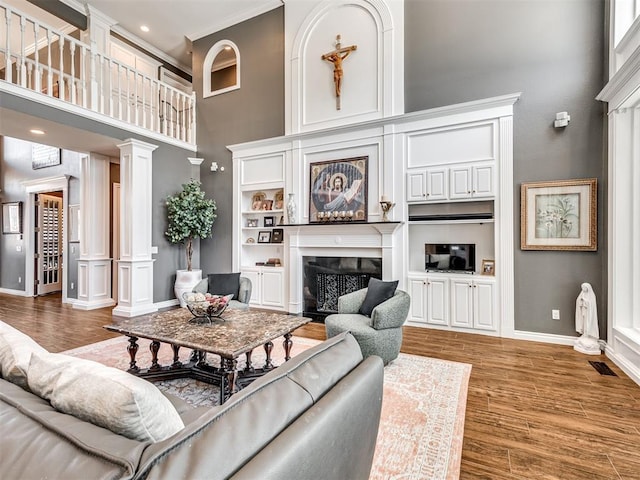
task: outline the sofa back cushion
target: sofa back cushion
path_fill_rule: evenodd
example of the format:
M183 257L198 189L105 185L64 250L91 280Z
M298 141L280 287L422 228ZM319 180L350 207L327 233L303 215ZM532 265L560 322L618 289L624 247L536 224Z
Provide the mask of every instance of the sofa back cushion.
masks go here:
M43 354L33 353L27 374L29 386L35 394L50 401L57 410L110 430L116 433L135 440L156 442L166 439L184 428L182 419L169 400L151 383L126 372L91 361L59 354Z
M43 354L48 352L28 336L16 329L5 323L0 321L0 365L3 378L23 388L28 388L26 374L32 352Z

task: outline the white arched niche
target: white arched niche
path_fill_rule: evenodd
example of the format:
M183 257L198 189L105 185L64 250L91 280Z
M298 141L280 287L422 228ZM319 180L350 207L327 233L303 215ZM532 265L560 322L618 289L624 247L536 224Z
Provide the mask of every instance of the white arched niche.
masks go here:
M208 52L203 63L203 96L204 98L232 91L240 88L240 55L238 47L232 41L224 39L215 43Z

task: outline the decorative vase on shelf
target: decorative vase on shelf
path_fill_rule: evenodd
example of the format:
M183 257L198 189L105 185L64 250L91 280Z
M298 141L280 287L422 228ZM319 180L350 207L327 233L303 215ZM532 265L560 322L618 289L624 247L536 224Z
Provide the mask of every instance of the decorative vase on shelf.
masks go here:
M296 221L295 216L296 218L296 206L295 202L294 195L293 193L289 193L286 207L287 211L287 220L289 224L294 224Z

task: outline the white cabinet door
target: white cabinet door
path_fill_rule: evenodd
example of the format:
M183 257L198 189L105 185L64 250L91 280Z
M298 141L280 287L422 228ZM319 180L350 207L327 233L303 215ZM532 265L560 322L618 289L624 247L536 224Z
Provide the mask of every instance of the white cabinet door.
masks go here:
M460 166L450 168L450 192L449 198L454 199L467 198L471 197L472 184L471 167L467 166Z
M406 199L408 202L415 201L424 201L426 198L426 171L422 170L417 172L411 172L407 173L407 186Z
M443 167L441 168L428 169L426 172L426 188L427 200L433 201L440 200L446 200L448 197L447 172L447 168Z
M248 278L252 284L252 292L250 300L250 305L259 305L261 304L260 271L259 269L255 269L247 270L244 269L241 271L241 275Z
M473 285L470 280L452 279L451 282L451 326L459 327L472 328L473 326L472 296Z
M495 316L495 304L493 283L484 283L476 281L474 284L473 292L474 312L474 328L479 329L496 331Z
M413 322L426 323L426 300L425 296L426 290L426 281L422 278L408 278L409 288L409 292L411 299L411 303L409 316L409 320Z
M494 170L493 165L488 164L486 165L473 166L473 183L472 196L475 198L494 197Z
M274 270L270 267L266 267L261 270L262 305L267 306L280 307L284 307L283 288L283 272L279 270Z
M441 279L427 278L427 323L435 325L449 325L448 292L448 279Z

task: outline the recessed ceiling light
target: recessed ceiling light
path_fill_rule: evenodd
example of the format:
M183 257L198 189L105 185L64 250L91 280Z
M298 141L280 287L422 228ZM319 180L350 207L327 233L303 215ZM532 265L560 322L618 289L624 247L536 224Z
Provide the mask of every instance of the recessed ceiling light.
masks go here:
M229 51L233 48L232 47L228 45L224 47L224 50Z
M145 33L150 31L149 27L145 25L141 25L140 28L144 33L145 31Z
M30 133L37 135L44 135L45 133L46 132L40 129L32 129L31 128Z

